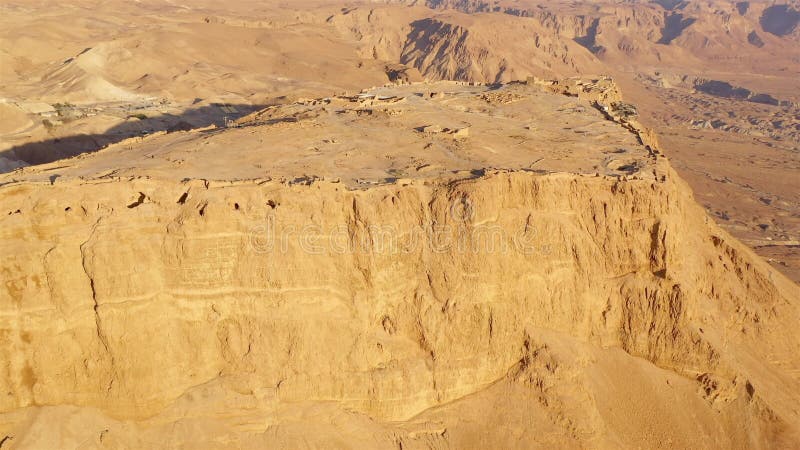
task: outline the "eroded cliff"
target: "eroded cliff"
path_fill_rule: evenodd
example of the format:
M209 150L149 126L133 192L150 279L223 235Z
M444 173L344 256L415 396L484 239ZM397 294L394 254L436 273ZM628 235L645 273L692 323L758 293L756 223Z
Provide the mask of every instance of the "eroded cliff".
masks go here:
M115 145L94 155L21 170L1 177L0 354L8 362L0 376L0 432L13 447L260 447L532 447L767 447L798 444L800 381L798 288L711 222L618 98L613 84L573 82L485 87L444 83L375 90L353 97L302 102L257 113L232 129L173 133ZM516 143L490 146L496 132ZM251 176L264 164L275 178ZM341 145L347 138L361 139L357 149ZM446 116L455 123L431 123ZM489 159L504 167L486 168Z

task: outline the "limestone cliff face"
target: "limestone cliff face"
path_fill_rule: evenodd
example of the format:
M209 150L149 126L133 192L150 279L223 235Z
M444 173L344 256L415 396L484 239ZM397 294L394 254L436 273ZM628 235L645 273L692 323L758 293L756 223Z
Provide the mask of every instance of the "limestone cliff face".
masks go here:
M159 134L116 144L93 154L0 175L0 358L0 440L19 448L293 448L297 447L426 448L602 448L675 446L688 448L795 447L798 442L800 292L797 287L710 221L660 152L654 135L636 122L636 108L623 102L618 87L608 78L544 80L531 77L527 82L488 86L447 82L373 88L357 95L302 101L266 109L238 121L235 127Z
M359 9L331 17L329 22L345 35L353 38L360 43L360 53L365 57L402 63L416 68L426 77L433 80L458 80L488 82L504 82L523 79L531 75L552 77L602 72L601 66L596 59L571 37L565 37L553 32L549 23L510 17L504 14L482 14L479 20L458 11L448 11L431 16L431 10L419 7Z
M26 407L64 404L95 407L115 418L136 420L157 414L185 392L226 376L245 377L249 391L275 405L303 401L331 402L380 420L406 420L432 407L469 396L511 376L526 380L545 354L535 349L545 330L594 348L615 348L697 382L709 402L731 418L731 430L746 423L769 440L797 437L798 377L800 340L793 330L800 317L798 289L714 225L693 202L687 189L671 171L664 181L622 180L588 176L496 171L477 178L446 181L414 181L351 191L334 182L290 186L280 183L164 182L142 179L48 185L20 183L1 187L3 214L0 223L3 284L0 288L0 353L7 364L1 378L0 412Z
M529 21L508 21L501 15L482 16L486 23L477 24L461 15L452 14L418 20L412 23L401 56L401 62L415 67L431 79L450 79L489 82L504 82L524 78L532 74L551 76L558 74L562 76L583 73L596 73L600 69L594 58L577 43L548 33L536 23ZM505 51L499 53L501 42Z

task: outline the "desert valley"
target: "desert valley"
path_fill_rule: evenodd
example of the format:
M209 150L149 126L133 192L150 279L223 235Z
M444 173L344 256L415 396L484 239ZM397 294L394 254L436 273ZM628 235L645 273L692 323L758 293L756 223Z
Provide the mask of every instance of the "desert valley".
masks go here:
M56 4L34 0L9 0L0 4L0 189L0 448L795 448L800 446L800 44L800 1L331 0L269 1L78 0Z

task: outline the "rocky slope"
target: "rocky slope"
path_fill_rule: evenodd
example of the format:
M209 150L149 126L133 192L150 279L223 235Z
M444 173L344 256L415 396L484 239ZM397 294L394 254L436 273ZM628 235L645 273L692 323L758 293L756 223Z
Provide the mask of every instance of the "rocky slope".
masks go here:
M609 80L550 82L531 79L529 83L487 87L445 83L374 89L357 96L304 101L262 111L238 122L234 128L177 132L116 144L95 154L0 175L0 245L6 258L0 261L0 353L8 363L0 377L0 440L14 448L68 447L373 447L377 448L618 447L788 448L800 443L799 289L713 223L704 213Z

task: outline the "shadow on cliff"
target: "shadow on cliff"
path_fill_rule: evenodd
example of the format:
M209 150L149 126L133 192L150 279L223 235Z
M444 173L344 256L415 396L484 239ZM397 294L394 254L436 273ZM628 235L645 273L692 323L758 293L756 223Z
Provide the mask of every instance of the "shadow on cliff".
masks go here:
M20 162L24 165L38 165L97 151L107 146L135 136L142 136L161 131L171 132L182 131L215 125L223 128L227 121L237 119L266 107L265 105L223 104L213 104L206 106L189 109L180 114L163 114L158 116L148 117L141 114L133 114L124 122L98 134L82 134L22 144L0 152L0 162L4 158L13 163ZM10 172L14 167L4 167L0 163L0 173Z

